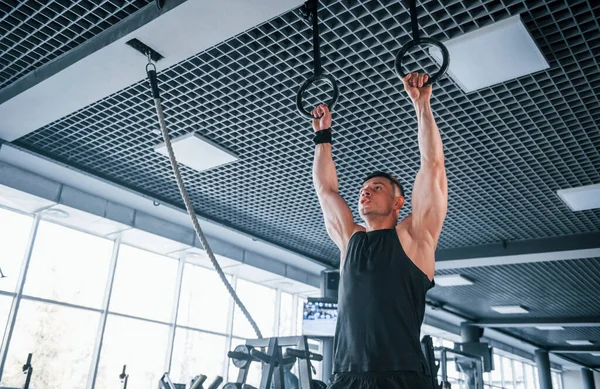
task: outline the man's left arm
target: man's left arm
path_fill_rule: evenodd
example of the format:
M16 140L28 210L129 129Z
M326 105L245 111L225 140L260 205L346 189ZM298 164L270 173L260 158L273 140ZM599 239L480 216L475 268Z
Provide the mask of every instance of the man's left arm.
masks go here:
M427 76L419 75L412 81L405 85L414 105L418 121L418 140L421 159L421 165L414 182L412 198L412 218L411 235L416 242L431 244L434 251L437 246L438 240L447 211L448 190L444 159L442 139L434 118L430 103L431 86L423 87L423 83L427 80Z

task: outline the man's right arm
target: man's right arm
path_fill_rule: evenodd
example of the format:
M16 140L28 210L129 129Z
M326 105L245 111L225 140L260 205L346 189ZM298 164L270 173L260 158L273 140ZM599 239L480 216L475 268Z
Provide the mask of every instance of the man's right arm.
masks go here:
M315 150L313 168L313 183L323 212L326 229L330 237L336 244L340 250L342 259L344 258L348 242L353 233L359 226L354 223L352 212L345 201L338 193L338 182L336 170L332 155L332 146L328 143L322 143L315 146ZM316 131L320 129L319 120L315 120L314 126ZM330 115L326 107L323 112L323 116ZM326 122L328 118L324 118Z

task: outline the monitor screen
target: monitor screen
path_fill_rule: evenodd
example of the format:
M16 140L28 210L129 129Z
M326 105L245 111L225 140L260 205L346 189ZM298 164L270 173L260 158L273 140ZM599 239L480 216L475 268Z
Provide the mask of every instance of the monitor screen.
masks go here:
M334 337L335 331L337 319L337 303L324 300L321 301L312 299L304 304L303 317L302 334L308 336Z

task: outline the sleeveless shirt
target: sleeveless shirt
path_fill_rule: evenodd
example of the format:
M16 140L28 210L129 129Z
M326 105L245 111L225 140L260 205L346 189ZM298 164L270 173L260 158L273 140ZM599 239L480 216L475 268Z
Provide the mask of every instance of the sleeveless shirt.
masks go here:
M425 359L420 346L420 328L424 318L426 292L435 285L412 261L403 250L395 228L367 232L361 231L353 233L348 244L347 253L340 274L338 305L338 314L334 342L334 373L359 372L427 371Z

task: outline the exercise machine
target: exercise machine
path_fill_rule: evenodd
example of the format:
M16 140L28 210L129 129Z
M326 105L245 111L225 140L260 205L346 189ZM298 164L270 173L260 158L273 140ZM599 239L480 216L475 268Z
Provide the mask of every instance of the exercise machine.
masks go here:
M448 362L454 362L456 365L456 370L464 374L467 378L465 382L467 389L484 389L483 371L489 371L486 365L484 356L458 349L449 349L445 347L434 348L431 337L427 335L422 338L421 346L428 368L428 373L432 378L432 389L442 389L449 386L449 381L447 373ZM442 379L438 384L438 376Z
M121 384L121 389L126 389L127 387L129 375L126 372L126 365L124 365L123 368L122 372L119 376L119 377Z
M28 355L26 364L22 366L24 367L22 369L24 375L24 379L22 389L29 389L29 387L31 380L33 369L32 365L31 364L32 357L32 353L29 353Z
M298 362L299 379L299 389L323 389L327 386L321 381L312 379L315 370L310 361L322 361L323 356L309 351L308 339L306 336L293 336L289 337L278 337L246 340L246 344L237 346L234 350L229 352L228 356L239 370L236 381L227 383L223 389L258 389L245 382L252 362L262 363L262 373L259 389L270 389L273 380L275 389L285 389L284 378L284 366ZM266 352L260 351L259 348L266 349Z
M164 373L159 382L159 389L204 389L204 384L208 376L202 374L195 376L187 387L185 384L173 383L170 377L169 373ZM217 389L220 384L222 383L223 379L221 376L217 376L213 382L206 389Z

